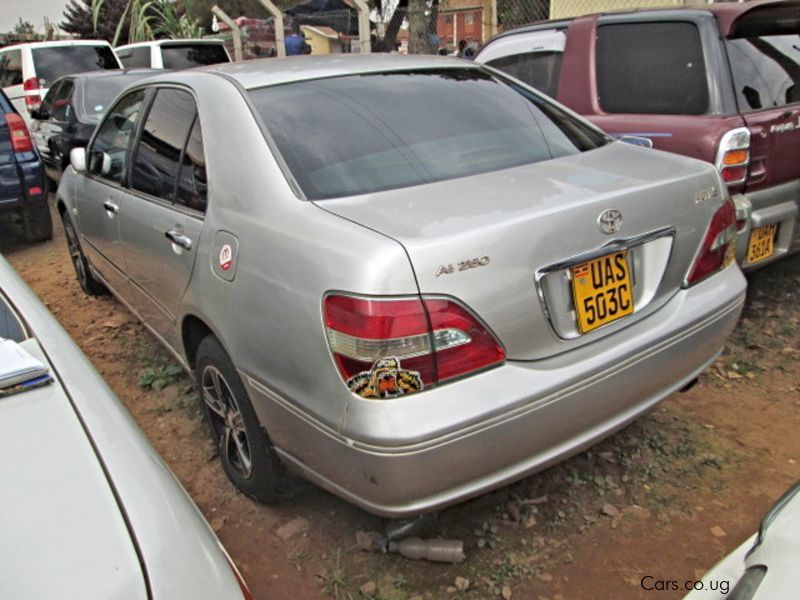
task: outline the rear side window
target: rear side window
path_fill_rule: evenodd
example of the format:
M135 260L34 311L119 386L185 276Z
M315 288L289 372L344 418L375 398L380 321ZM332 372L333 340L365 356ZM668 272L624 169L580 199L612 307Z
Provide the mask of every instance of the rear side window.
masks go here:
M745 111L779 107L800 102L800 34L794 34L743 38L726 40L737 98L740 110Z
M222 44L198 44L192 45L188 44L174 45L165 45L161 47L162 59L164 68L171 69L181 69L204 65L208 65L220 63L229 62L229 59Z
M709 93L701 40L696 25L686 22L661 22L657 23L632 23L603 25L598 28L596 67L597 71L599 102L602 109L609 113L662 114L705 114L709 107Z
M604 144L605 136L563 112L544 98L514 87L484 71L473 68L379 73L314 80L250 90L250 98L307 198L320 199L395 189L504 169L573 154Z
M533 52L507 56L490 61L486 64L501 70L548 95L553 97L557 94L560 71L563 52Z
M188 91L173 89L159 89L146 118L134 160L131 185L134 189L170 202L174 201L179 168L186 143L195 121L196 108L193 96Z
M54 81L63 76L78 73L107 69L118 69L119 65L111 48L107 46L77 45L73 46L59 46L39 48L34 48L32 52L36 75L40 80L44 80L43 87L47 87Z
M151 50L149 46L145 46L143 47L138 47L125 49L117 51L117 55L120 61L125 68L147 68L151 67Z
M0 55L0 87L7 87L17 85L21 85L23 82L21 50L8 50Z

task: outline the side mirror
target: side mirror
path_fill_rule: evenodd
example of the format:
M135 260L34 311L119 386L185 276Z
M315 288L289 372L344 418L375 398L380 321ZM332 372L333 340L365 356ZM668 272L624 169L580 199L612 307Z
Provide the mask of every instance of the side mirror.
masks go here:
M653 140L647 137L628 135L623 135L618 138L617 137L618 141L632 145L637 146L648 148L653 148Z
M45 120L48 118L47 111L40 108L30 110L30 114L31 118L35 120Z
M79 173L86 173L86 152L85 148L79 147L71 150L70 155L70 163L74 170Z

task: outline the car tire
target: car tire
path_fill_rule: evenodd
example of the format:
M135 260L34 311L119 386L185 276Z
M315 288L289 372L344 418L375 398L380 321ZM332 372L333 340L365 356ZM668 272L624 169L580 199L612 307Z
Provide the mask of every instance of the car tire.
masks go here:
M24 237L27 242L40 242L52 239L53 235L53 225L49 207L46 197L27 201L21 210L21 217Z
M87 295L94 296L100 296L108 293L107 288L93 276L81 247L77 232L70 219L64 214L62 214L62 220L65 232L70 259L73 265L79 285Z
M217 447L223 468L234 485L247 495L264 504L274 504L285 495L285 475L279 459L266 432L259 422L243 384L229 356L215 336L209 334L201 341L196 354L195 379Z

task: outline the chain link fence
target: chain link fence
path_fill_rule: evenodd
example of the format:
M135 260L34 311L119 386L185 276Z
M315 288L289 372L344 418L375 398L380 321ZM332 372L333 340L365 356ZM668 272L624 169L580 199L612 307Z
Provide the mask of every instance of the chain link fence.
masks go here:
M262 18L240 17L234 21L239 26L243 59L278 55L279 39L283 39L287 54L321 54L359 52L380 52L454 55L470 58L494 34L523 25L543 20L568 18L590 13L641 8L670 7L702 3L702 0L304 0L294 5L282 4L283 35L277 35L275 18L270 16ZM227 24L220 23L218 36L227 39L233 56L233 35ZM365 9L361 24L368 32L360 30L358 4Z

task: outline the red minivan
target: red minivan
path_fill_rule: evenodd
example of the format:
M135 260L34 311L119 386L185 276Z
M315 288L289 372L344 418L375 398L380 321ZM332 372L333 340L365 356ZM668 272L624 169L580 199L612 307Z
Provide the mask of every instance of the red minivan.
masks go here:
M568 20L542 22L498 34L486 44L474 60L499 69L557 99L612 135L716 164L736 204L739 233L736 258L746 270L800 250L800 21L800 0L716 4L695 8L647 10L588 15Z

